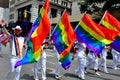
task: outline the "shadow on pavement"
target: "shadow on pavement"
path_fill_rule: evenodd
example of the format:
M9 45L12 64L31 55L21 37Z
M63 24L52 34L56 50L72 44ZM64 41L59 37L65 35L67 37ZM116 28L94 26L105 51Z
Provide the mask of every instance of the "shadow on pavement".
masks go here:
M64 76L66 77L77 78L78 78L75 74L69 73L65 73Z
M51 74L46 74L46 77L49 78L55 78L55 74L53 74L49 73Z
M86 75L91 77L98 78L104 80L111 80L113 79L103 78L101 74L101 76L97 76L95 73L87 72L87 74Z
M30 80L34 80L32 75L31 77L29 74L24 74L21 78L21 79Z

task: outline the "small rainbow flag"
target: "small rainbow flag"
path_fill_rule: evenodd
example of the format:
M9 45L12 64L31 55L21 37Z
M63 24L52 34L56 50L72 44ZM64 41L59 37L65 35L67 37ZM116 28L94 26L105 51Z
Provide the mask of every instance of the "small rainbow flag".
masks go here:
M75 30L76 36L78 41L81 42L85 43L87 48L91 50L96 56L100 53L101 53L101 52L105 45L109 44L114 41L116 37L118 34L119 33L112 30L110 30L101 26L97 24L93 21L92 20L89 16L85 13L82 19L77 26Z
M101 24L105 27L111 30L118 31L119 33L119 34L114 42L110 44L110 46L119 52L120 52L120 45L119 47L120 43L120 22L114 17L110 14L108 14L110 13L106 11L100 23Z
M6 45L9 40L6 34L2 33L1 35L0 33L0 42L2 45Z
M67 10L65 10L59 22L58 21L58 25L56 25L56 27L53 32L52 36L53 42L57 50L60 55L60 59L59 60L62 64L62 66L65 70L69 68L72 60L71 61L71 57L69 53L71 48L72 48L72 46L75 40L76 36L73 29L72 28L72 27L69 20L68 15L66 11Z
M23 58L23 59L17 62L15 66L15 67L26 64L37 62L41 56L42 55L41 48L43 42L50 30L50 22L48 16L49 7L50 3L49 0L46 0L46 1L42 8L38 17L35 21L30 32L28 36L27 43L28 47L26 53L26 54Z

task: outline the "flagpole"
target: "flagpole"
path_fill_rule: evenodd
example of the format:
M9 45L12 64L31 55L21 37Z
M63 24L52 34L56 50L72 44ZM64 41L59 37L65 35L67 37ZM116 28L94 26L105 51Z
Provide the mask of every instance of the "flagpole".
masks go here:
M87 12L88 11L85 11L81 19L78 24L74 30L75 31L76 30L78 26L81 22L84 16Z
M51 14L49 16L51 25L50 23L50 29L49 36L49 40L51 37L51 32L52 28L51 30L52 26L52 17L51 10L49 14Z
M100 22L99 21L99 25L100 25L103 19L108 11L106 10Z
M52 32L53 35L53 33L57 27L57 26L61 19L63 15L66 11L66 9L65 9L62 15L57 24Z

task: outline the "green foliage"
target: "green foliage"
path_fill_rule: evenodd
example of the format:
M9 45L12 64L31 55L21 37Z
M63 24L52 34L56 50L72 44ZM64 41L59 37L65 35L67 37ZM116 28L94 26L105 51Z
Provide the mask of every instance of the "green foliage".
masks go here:
M91 4L94 3L98 3L106 1L104 0L87 0L89 4L90 2Z
M87 13L91 14L98 11L103 10L104 11L109 10L107 11L112 11L116 9L120 9L120 0L81 0L83 1L79 1L78 4L79 6L80 4L80 9L81 13L85 13L83 12L87 11ZM102 4L100 3L104 3L104 5L102 9L100 8L101 7L96 5L97 3Z
M100 22L99 21L103 15L106 10L110 12L112 15L113 13L115 17L119 20L120 20L120 13L119 15L120 9L120 0L80 0L78 3L78 4L80 7L81 14L82 13L87 12L87 13L95 16L92 16L96 22ZM102 7L98 5L103 4L103 6Z

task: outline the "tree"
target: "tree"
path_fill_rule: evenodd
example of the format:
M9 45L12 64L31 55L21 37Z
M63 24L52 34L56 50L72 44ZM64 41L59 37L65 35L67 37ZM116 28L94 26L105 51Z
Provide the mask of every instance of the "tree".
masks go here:
M120 9L120 0L82 0L78 2L78 5L80 5L80 9L81 13L84 13L85 11L89 14L94 15L93 18L96 19L100 20L106 10L108 11L114 16L118 19L120 19L120 13L119 15Z
M109 0L107 1L106 1L105 5L104 5L102 10L104 11L107 10L111 11L116 9L120 9L120 0Z
M92 13L100 10L102 8L99 6L97 6L97 3L101 3L100 4L104 2L106 0L80 0L82 1L78 2L78 5L80 5L80 9L81 13L85 13L83 12L87 11L87 13L92 14Z

